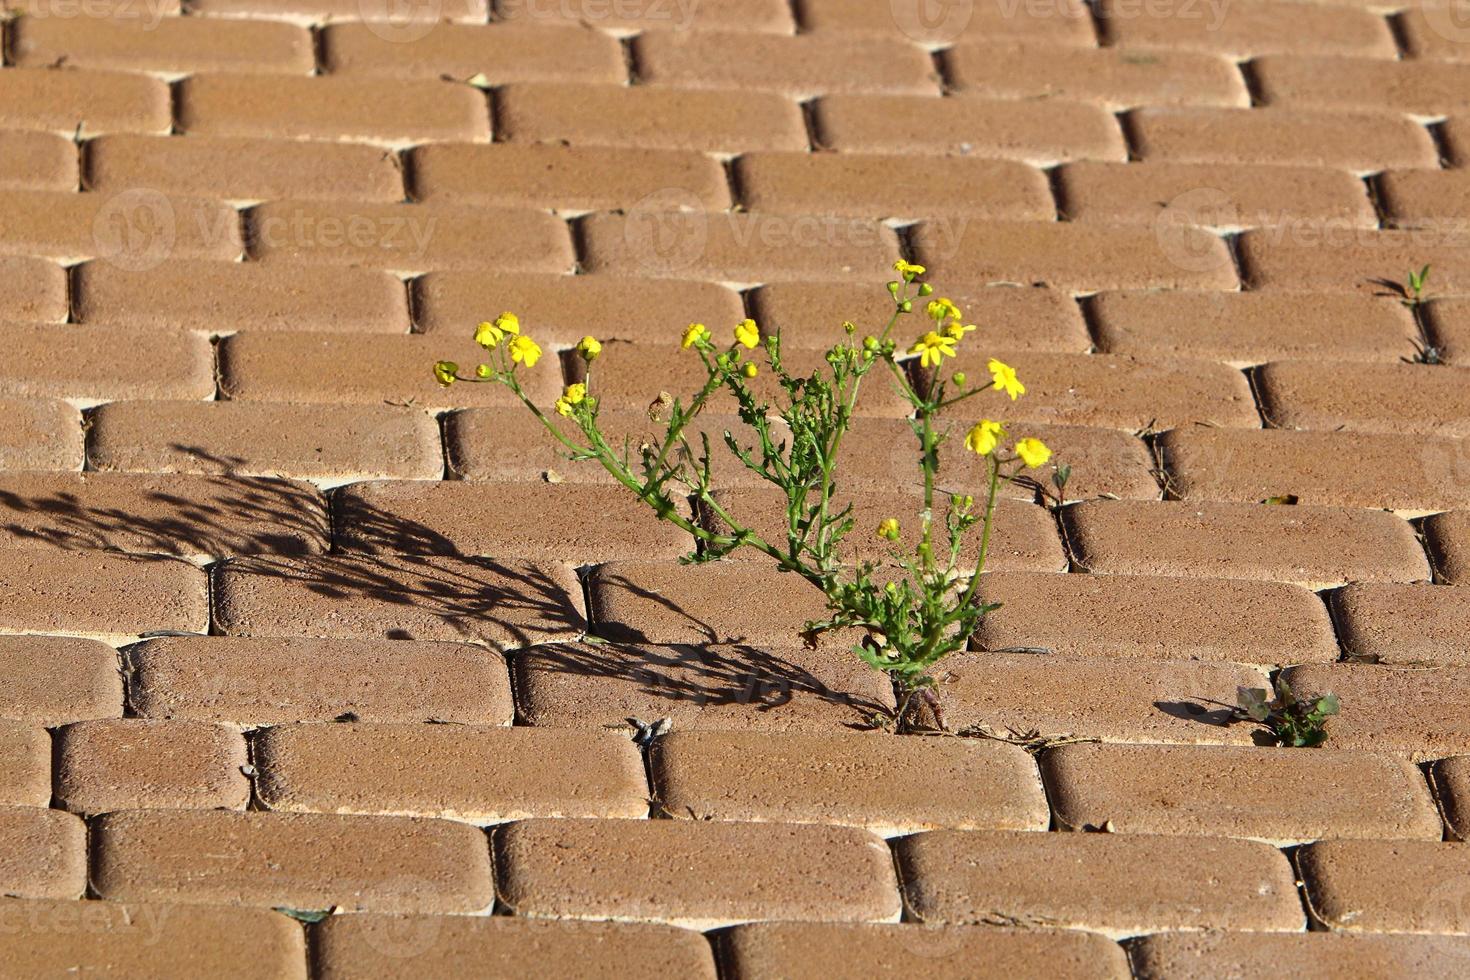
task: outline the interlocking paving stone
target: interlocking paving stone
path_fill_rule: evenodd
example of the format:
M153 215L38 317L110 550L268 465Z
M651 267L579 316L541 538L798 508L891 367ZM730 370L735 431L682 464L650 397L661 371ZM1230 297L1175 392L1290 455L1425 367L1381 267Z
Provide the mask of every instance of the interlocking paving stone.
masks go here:
M206 572L184 561L167 558L15 547L0 549L0 632L58 634L118 640L154 630L204 632L209 624Z
M817 825L656 820L525 820L494 831L497 897L516 914L531 917L590 918L664 922L695 928L731 924L764 915L791 921L897 921L900 909L891 856L881 837L859 828Z
M1458 170L1405 170L1388 171L1378 176L1377 182L1381 204L1390 223L1397 228L1442 229L1451 236L1464 228L1463 224L1470 215L1470 175Z
M1470 324L1470 301L1462 299L1442 299L1429 301L1420 307L1426 335L1431 346L1435 348L1444 363L1456 366L1463 366L1470 362Z
M76 812L92 814L125 809L244 809L252 796L245 739L237 729L200 722L127 719L81 721L58 731L55 782L57 806Z
M329 23L321 32L324 70L333 76L438 79L446 75L462 81L480 75L490 85L529 81L575 81L621 83L628 77L622 52L614 38L590 29L572 27L562 30L540 26L528 27L509 23L481 24L436 23L420 37L409 36L418 32L409 21L385 31L380 23Z
M1465 630L1470 627L1470 597L1464 589L1426 585L1364 584L1349 586L1333 594L1332 605L1344 649L1348 657L1379 664L1397 665L1470 666L1470 653L1464 645Z
M167 134L172 124L169 87L160 80L139 74L85 70L54 70L47 68L18 69L0 74L0 125L7 129L44 130L71 137L79 131L89 136L112 132L152 133Z
M1290 842L1328 838L1394 838L1439 840L1442 826L1422 773L1405 760L1356 751L1327 748L1308 753L1259 747L1072 744L1046 751L1040 761L1058 828L1078 831L1107 824L1120 833L1232 836ZM1353 786L1351 794L1341 793L1342 786Z
M1446 839L1464 841L1470 838L1470 757L1458 756L1437 761L1428 770L1431 785L1434 791L1446 824Z
M187 17L125 18L124 17L22 17L10 24L8 43L13 65L40 68L63 62L74 68L185 74L208 71L232 71L310 75L315 65L311 33L302 27L276 22L233 22Z
M181 402L175 401L117 401L98 407L89 417L87 459L93 469L136 472L222 474L233 476L277 476L334 483L373 478L436 479L443 471L439 431L434 418L420 409L391 405L316 405L257 402Z
M865 924L760 922L740 925L719 936L720 964L741 980L763 976L779 976L802 980L871 971L889 976L918 971L933 977L979 977L997 979L1019 975L1043 974L1063 980L1121 980L1130 976L1126 957L1120 947L1102 936L1079 931L971 926L928 927L915 924Z
M391 32L390 36L409 40L427 24L443 21L458 23L466 21L483 23L488 15L489 5L487 0L446 0L431 12L417 8L396 10L371 4L361 4L354 0L190 0L189 9L191 15L243 18L281 19L312 24L342 20L362 20L376 23Z
M0 312L0 316L9 321L40 323L64 323L68 314L68 288L66 271L56 263L36 258L13 256L0 256Z
M190 720L256 726L299 721L436 722L493 725L509 724L514 710L506 664L500 655L469 644L379 640L338 640L303 638L189 637L153 638L128 649L124 656L128 703L139 718ZM115 657L107 650L111 684L116 687Z
M1349 932L1405 932L1466 934L1470 926L1464 902L1470 849L1457 842L1443 842L1436 840L1337 840L1314 843L1297 852L1296 861L1305 885L1306 904L1313 918L1331 930Z
M611 732L453 725L307 724L271 727L255 735L253 757L260 771L256 793L267 808L277 811L433 816L483 823L538 817L591 817L642 818L649 812L648 789L640 749L627 737Z
M1203 8L1190 17L1183 6L1170 11L1172 15L1152 16L1127 0L1106 0L1096 8L1100 24L1110 43L1125 50L1207 51L1240 59L1268 54L1304 54L1355 55L1392 59L1398 54L1386 17L1338 4L1312 4L1299 8L1272 1L1240 0L1207 13Z
M72 141L59 135L37 132L0 132L0 188L64 191L76 190L78 183L78 148Z
M166 194L221 198L232 201L255 201L267 199L397 201L404 197L403 177L394 157L380 147L364 144L202 136L186 138L114 134L90 140L85 144L84 186L90 191L109 194L142 187Z
M1286 363L1265 364L1255 375L1263 416L1271 426L1280 428L1342 430L1400 436L1432 435L1456 438L1470 436L1470 403L1466 394L1470 373L1460 368L1403 363L1369 366Z
M1456 667L1430 668L1348 663L1299 665L1288 668L1283 674L1294 690L1303 694L1333 692L1343 704L1360 706L1359 710L1344 710L1328 724L1332 747L1402 753L1417 761L1470 751L1470 735L1465 732L1460 712L1470 695L1470 672Z
M967 829L1046 830L1050 816L1034 762L1022 749L990 742L917 736L900 737L675 731L653 742L650 752L650 775L658 807L675 820L743 820L856 825L890 836L940 827Z
M1168 932L1144 937L1130 946L1130 958L1137 980L1162 980L1166 977L1193 980L1233 975L1244 976L1279 970L1291 972L1387 977L1417 975L1432 976L1456 973L1470 954L1470 941L1462 937L1411 935L1379 935L1317 932L1299 933L1221 932Z
M96 257L124 268L147 267L169 258L234 260L242 250L238 217L234 209L221 201L166 197L149 189L117 194L28 191L0 191L0 204L8 218L0 238L0 249L24 255L41 256L67 262Z
M562 565L508 564L448 557L322 557L307 559L241 558L213 566L213 624L225 635L372 639L379 638L477 642L502 650L569 639L582 632L581 587L570 567Z
M1339 652L1326 606L1305 587L1277 582L1114 575L1036 575L1021 573L998 573L982 581L981 597L987 602L1001 602L1003 607L986 617L972 640L977 649L999 651L1018 649L1082 656L1179 658L1273 664L1336 660Z
M937 831L907 837L895 845L908 910L918 922L1067 927L1100 932L1115 938L1173 928L1198 928L1300 931L1304 918L1290 865L1280 851L1261 842L1215 838L1165 837L1128 834L1044 834L1028 832Z
M54 397L90 402L123 398L152 398L209 399L215 390L213 353L207 338L186 333L83 326L42 325L6 328L8 356L0 369L0 394L24 397Z
M69 471L80 469L82 464L84 431L80 411L58 399L16 399L0 398L0 471L50 470Z
M1272 55L1253 60L1252 67L1261 100L1264 104L1332 109L1371 109L1429 116L1470 108L1470 66L1437 61L1354 58L1297 57Z
M245 980L307 980L305 936L299 924L274 911L164 904L85 901L7 899L0 903L0 921L7 926L0 933L0 954L18 976L47 976L71 973L149 976L161 980L188 980L198 976L227 975Z
M1327 229L1320 235L1276 236L1265 230L1247 231L1238 241L1243 278L1250 288L1383 293L1382 281L1396 282L1403 278L1407 269L1430 265L1434 271L1434 292L1439 295L1462 295L1470 293L1470 254L1462 228L1444 234L1418 230L1355 231Z
M87 827L79 817L65 812L34 806L13 807L0 805L0 872L0 888L6 895L21 898L37 898L80 899L88 885Z
M493 898L489 852L481 829L449 821L409 818L191 810L140 810L110 813L95 819L91 884L101 898L125 901L177 901L192 904L261 906L352 911L471 913L487 909Z
M0 785L0 806L20 805L46 807L51 799L51 771L52 741L48 732L39 726L15 721L0 721L0 772L4 772L5 780Z
M506 917L438 916L396 916L358 914L330 917L313 931L313 949L319 975L330 980L355 980L391 976L409 962L424 975L472 975L476 972L507 976L587 975L591 969L611 975L644 972L702 980L716 980L716 969L708 942L699 934L686 929L643 923L558 921Z
M545 25L584 24L599 30L616 34L671 30L737 30L790 34L794 28L791 9L784 0L732 0L708 7L672 4L609 4L596 0L568 0L564 3L542 4L520 0L491 0L492 18L501 22Z
M1417 60L1446 61L1462 62L1470 58L1470 52L1465 49L1464 36L1457 31L1461 22L1453 4L1436 4L1428 10L1412 6L1395 14L1393 22L1405 55Z
M65 637L33 636L0 636L0 670L8 680L0 693L0 716L50 726L91 719L120 717L123 709L123 690L116 651L104 643L94 640Z
M945 9L937 18L931 12L901 7L887 9L861 0L796 0L795 6L802 29L820 33L880 35L892 42L903 38L925 45L945 43L954 40L956 34L972 33L976 36L1042 40L1091 47L1097 43L1087 7L1078 0L1060 0L1056 3L1011 6L1002 0L981 0L962 9Z
M888 677L867 667L846 651L810 651L786 641L784 646L762 649L746 646L708 647L658 647L599 644L543 646L515 654L510 660L519 720L535 726L599 728L630 727L629 718L647 724L666 717L679 732L713 730L839 734L868 729L874 717L894 710L894 692Z
M1097 574L1167 575L1188 577L1254 579L1294 582L1316 588L1356 581L1424 582L1430 578L1429 564L1411 524L1388 512L1359 509L1178 501L1097 501L1083 502L1062 511L1064 534L1076 567Z
M1437 581L1450 584L1465 584L1470 581L1470 568L1466 567L1470 559L1470 513L1457 509L1430 516L1421 525L1434 567Z

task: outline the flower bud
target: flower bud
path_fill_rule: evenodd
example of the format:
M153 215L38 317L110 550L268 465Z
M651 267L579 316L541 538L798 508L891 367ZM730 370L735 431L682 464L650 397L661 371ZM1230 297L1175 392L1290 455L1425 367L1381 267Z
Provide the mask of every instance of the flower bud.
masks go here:
M917 294L922 297L927 297L933 293L933 287L928 283L921 283Z

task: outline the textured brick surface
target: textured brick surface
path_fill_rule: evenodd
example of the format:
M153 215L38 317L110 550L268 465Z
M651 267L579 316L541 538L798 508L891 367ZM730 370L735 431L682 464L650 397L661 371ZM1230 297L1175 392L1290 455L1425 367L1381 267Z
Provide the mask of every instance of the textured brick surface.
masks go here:
M81 722L62 729L58 735L55 781L57 805L79 813L97 813L125 809L244 809L251 795L245 739L237 730L201 722L118 719Z
M61 633L104 639L121 639L153 630L206 631L209 622L206 573L182 561L162 558L17 547L0 550L0 631L12 633Z
M123 694L116 653L105 644L94 640L40 636L0 637L0 669L8 679L0 695L0 716L50 726L88 719L116 717L122 714Z
M1398 228L1438 228L1451 236L1464 227L1462 223L1470 214L1470 182L1463 171L1411 170L1395 170L1379 175L1378 183L1382 205L1391 223Z
M1384 291L1380 281L1401 282L1407 269L1429 264L1435 270L1437 294L1470 294L1470 254L1458 236L1399 230L1345 233L1328 229L1322 235L1310 234L1280 237L1261 231L1247 232L1238 240L1244 280L1253 288L1322 291L1355 291L1373 294Z
M1303 917L1290 866L1281 853L1263 843L1213 838L1163 838L1144 835L1081 834L1058 836L1031 833L941 831L908 837L896 846L908 910L925 923L975 923L1080 928L1121 936L1173 928L1213 927L1275 931L1302 929Z
M1370 11L1337 4L1308 5L1300 9L1269 0L1238 1L1208 14L1201 8L1191 17L1184 7L1169 8L1170 15L1149 15L1126 0L1109 0L1098 6L1099 23L1111 43L1122 49L1203 51L1241 59L1268 54L1355 55L1392 59L1397 55L1394 39L1384 18Z
M49 133L15 131L0 133L0 188L65 191L76 190L78 182L78 153L75 145L63 137Z
M1466 93L1470 86L1470 66L1424 60L1403 61L1359 58L1325 58L1270 56L1253 61L1260 97L1266 104L1334 109L1360 109L1383 110L1426 116L1470 108Z
M1033 761L1022 749L991 743L954 739L864 737L853 735L823 736L677 731L655 742L650 753L650 773L658 807L675 820L745 820L856 825L889 835L939 827L969 829L1046 830L1050 816Z
M48 806L51 798L51 765L52 745L49 733L37 725L3 720L0 724L0 769L5 775L5 782L0 788L0 805Z
M68 293L66 273L61 267L51 262L34 258L14 256L0 256L0 272L3 276L3 283L0 287L0 314L8 320L41 323L61 323L67 319Z
M109 132L166 133L171 129L169 88L159 80L142 75L88 70L60 71L41 68L7 71L0 76L0 124L9 129L45 130L70 136L80 129L90 136Z
M1470 405L1466 393L1470 372L1450 367L1407 364L1364 366L1282 363L1265 365L1255 376L1265 420L1275 428L1345 430L1402 436L1429 435L1463 437L1470 435Z
M1055 4L1009 6L1001 0L981 0L961 10L949 10L932 15L905 7L888 9L860 0L801 0L797 5L802 28L816 32L879 35L892 41L901 36L920 44L931 45L949 43L959 36L998 37L1041 40L1089 47L1095 45L1095 36L1086 7L1076 0L1064 0Z
M255 736L253 756L260 772L257 792L264 806L277 811L437 816L483 823L531 817L644 817L648 811L647 788L641 755L632 741L616 734L545 729L449 725L307 724L272 727Z
M87 827L80 818L68 813L31 806L18 807L0 806L0 886L6 895L21 898L80 899L88 884Z
M1434 567L1437 581L1452 584L1464 584L1470 580L1470 534L1470 515L1465 511L1457 510L1434 515L1426 519L1421 525Z
M497 897L517 914L535 917L598 918L667 922L693 927L746 921L756 912L794 921L896 921L900 911L891 858L880 837L858 828L804 825L679 821L533 820L513 824L496 832Z
M1378 935L1313 932L1300 934L1274 933L1196 933L1174 932L1146 936L1130 947L1134 975L1142 980L1160 980L1164 978L1204 978L1228 975L1248 975L1280 969L1296 972L1353 973L1360 975L1398 976L1415 974L1436 975L1455 972L1470 952L1470 946L1463 937L1408 935Z
M479 75L489 84L547 80L621 83L627 77L623 57L616 40L595 30L570 28L563 30L498 23L493 25L438 23L419 37L401 37L377 23L340 23L328 25L322 33L325 70L335 76L374 76L432 80L447 76L460 80ZM404 35L420 32L410 23L405 25Z
M1439 154L1427 130L1408 119L1389 113L1343 113L1291 108L1238 109L1147 107L1129 114L1130 129L1138 155L1141 160L1183 163L1274 164L1340 168L1357 171L1396 167L1436 167Z
M1457 714L1470 689L1470 673L1454 668L1401 668L1372 664L1316 664L1291 667L1284 674L1295 690L1305 693L1334 692L1344 704L1383 706L1374 710L1341 713L1331 724L1331 740L1334 747L1405 753L1416 761L1470 751L1470 741Z
M790 33L794 27L791 9L783 0L733 0L705 9L672 5L608 4L593 0L573 0L553 5L528 3L523 0L491 0L492 15L496 20L511 23L555 24L564 23L583 24L616 34L644 31L725 30L756 31L783 34Z
M128 703L139 717L228 723L247 727L297 721L438 722L493 725L510 723L513 707L505 662L499 655L468 644L415 642L400 640L355 641L298 638L184 637L154 638L129 649L125 657ZM109 671L113 670L113 655L107 650Z
M276 22L234 23L183 17L142 18L22 17L11 26L8 42L13 64L41 69L62 62L74 68L164 72L185 74L210 71L232 71L310 75L314 62L311 34L302 27Z
M111 813L95 821L92 885L100 896L112 900L157 900L315 909L336 906L346 911L423 912L478 912L492 902L491 869L485 839L480 829L454 822L395 817L354 817L320 814L236 813L216 811L138 811Z
M1470 598L1462 589L1427 585L1383 585L1366 584L1350 586L1334 594L1332 602L1344 649L1350 657L1364 661L1395 665L1470 666L1470 655L1464 650L1463 637L1470 620Z
M1002 651L1017 648L1083 656L1188 658L1256 663L1293 663L1335 660L1338 653L1326 607L1308 589L1284 583L1141 576L1034 575L1011 573L986 578L981 591L986 602L1003 602L1003 608L986 617L973 639L979 649Z
M1079 568L1093 573L1256 579L1293 582L1317 588L1354 581L1417 581L1429 579L1429 565L1410 523L1386 512L1351 509L1173 501L1100 501L1083 502L1063 511L1063 526L1074 561Z
M1464 755L1436 762L1428 771L1431 783L1445 820L1447 832L1446 839L1463 841L1470 837L1470 763Z
M191 0L189 7L191 13L211 17L283 19L315 24L331 20L356 19L377 23L392 36L407 40L422 29L425 23L452 22L484 22L488 15L489 7L487 0L447 0L430 15L427 10L394 10L358 4L353 0Z
M59 399L7 399L0 399L0 462L0 471L49 470L67 471L81 469L83 454L83 432L81 414L74 408Z
M1465 934L1469 925L1463 903L1465 876L1470 865L1470 850L1457 843L1434 841L1388 841L1350 840L1318 842L1298 852L1296 860L1305 883L1306 900L1310 914L1328 928L1348 932L1417 932Z
M1422 774L1407 761L1328 747L1311 753L1255 747L1076 744L1048 750L1040 761L1057 824L1061 829L1079 831L1109 823L1120 833L1232 836L1288 842L1329 838L1395 838L1439 840L1442 826ZM1354 787L1351 795L1339 792L1344 784Z
M5 329L9 354L0 369L0 395L66 398L86 402L124 398L208 399L214 392L213 353L206 338L178 332L145 332L125 328L67 327L54 326L14 327Z
M81 194L40 191L0 191L0 205L8 217L0 247L7 251L69 262L96 257L124 268L148 267L169 258L234 260L242 251L237 217L233 209L219 201L166 197L148 189L118 194Z

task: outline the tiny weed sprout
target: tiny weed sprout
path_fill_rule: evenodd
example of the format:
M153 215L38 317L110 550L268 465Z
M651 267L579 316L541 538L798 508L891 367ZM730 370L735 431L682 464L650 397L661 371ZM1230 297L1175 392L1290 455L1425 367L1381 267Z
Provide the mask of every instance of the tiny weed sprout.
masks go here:
M1430 271L1430 266L1426 264L1417 271L1410 270L1407 276L1407 287L1406 291L1408 305L1415 307L1419 306L1423 301L1423 295L1426 281Z
M866 335L845 321L840 339L810 374L795 374L784 357L780 333L767 335L749 318L735 325L724 344L702 323L689 324L678 345L704 365L705 383L686 400L661 392L648 411L663 432L655 438L614 447L600 425L596 362L604 350L596 338L585 337L574 350L582 368L548 412L531 402L518 373L535 367L542 354L511 312L478 326L474 338L487 352L486 363L464 370L450 361L433 365L439 383L480 382L504 385L519 398L571 460L596 463L660 518L678 525L697 542L688 563L714 562L738 551L760 552L779 570L805 579L825 595L825 618L805 624L801 637L812 646L825 634L838 634L865 663L892 676L900 707L886 722L902 726L912 711L927 705L940 728L944 724L934 668L947 656L963 649L984 616L998 607L980 600L978 588L992 540L998 496L1007 484L1047 465L1053 453L1040 439L1013 432L1002 419L974 416L955 426L942 417L990 401L993 406L975 414L994 415L1027 391L1013 367L993 357L985 360L987 377L978 381L945 369L976 327L965 323L960 308L920 279L925 268L899 260L896 279L887 284L889 314L885 326ZM865 381L875 371L908 402L914 442L913 506L858 526L853 504L838 494L841 454ZM742 431L722 433L723 451L784 495L785 511L776 529L757 528L730 510L712 482L712 447L708 434L692 435L691 425L716 397L733 403ZM938 490L941 449L952 449L982 463L974 494ZM1049 482L1024 478L1045 496L1059 501L1071 469L1055 465ZM867 557L857 561L849 535L867 536ZM907 315L922 322L901 341L894 335ZM706 519L689 517L688 503Z
M1286 680L1277 677L1273 695L1268 689L1240 687L1237 692L1237 716L1259 723L1268 730L1278 745L1297 748L1321 746L1329 736L1326 727L1327 719L1339 713L1339 699L1332 693L1300 697L1295 694Z

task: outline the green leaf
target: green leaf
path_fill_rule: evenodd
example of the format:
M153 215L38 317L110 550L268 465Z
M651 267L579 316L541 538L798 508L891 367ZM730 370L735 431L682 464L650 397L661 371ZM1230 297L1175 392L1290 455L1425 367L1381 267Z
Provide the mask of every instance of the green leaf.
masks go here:
M275 911L279 912L295 920L308 924L315 924L324 920L333 914L335 906L326 909L316 910L305 910L286 907L275 907Z

